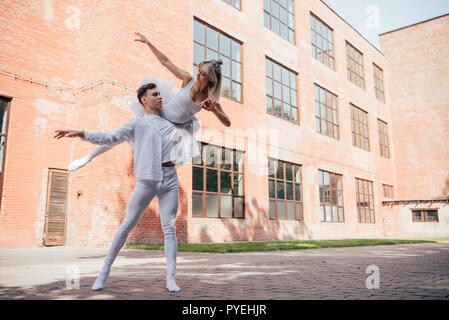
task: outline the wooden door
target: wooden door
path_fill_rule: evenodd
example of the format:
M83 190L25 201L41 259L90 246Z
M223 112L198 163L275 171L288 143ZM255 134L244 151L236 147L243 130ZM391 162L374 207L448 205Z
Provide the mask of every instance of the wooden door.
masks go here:
M69 175L67 170L53 169L49 169L47 195L47 201L45 219L44 246L61 246L65 245L67 212L68 192L68 177Z

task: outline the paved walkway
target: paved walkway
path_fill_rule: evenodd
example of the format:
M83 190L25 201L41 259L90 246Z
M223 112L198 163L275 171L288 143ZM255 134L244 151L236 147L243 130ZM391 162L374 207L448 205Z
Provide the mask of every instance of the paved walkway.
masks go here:
M108 248L59 247L24 249L0 249L0 300L11 299L43 299L47 300L64 299L174 299L178 300L191 299L249 300L258 299L264 300L341 299L449 299L449 243L432 243L428 244L417 244L282 251L222 254L178 252L177 284L183 289L178 293L169 293L165 288L165 259L162 251L153 251L126 249L122 250L113 266L104 290L96 292L89 290L102 266ZM377 273L379 289L367 289L367 284L375 287ZM73 279L79 271L79 290Z

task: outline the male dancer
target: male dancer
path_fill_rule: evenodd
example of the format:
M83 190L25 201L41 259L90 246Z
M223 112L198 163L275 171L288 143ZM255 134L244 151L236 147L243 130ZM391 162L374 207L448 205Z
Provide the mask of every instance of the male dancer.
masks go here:
M164 234L164 249L167 266L167 284L166 288L170 291L179 291L174 278L176 269L177 241L175 227L175 223L178 206L179 191L177 174L172 151L173 143L168 137L171 128L175 125L159 116L159 110L162 106L162 100L155 84L150 83L138 88L137 96L144 109L144 115L132 119L120 128L109 132L98 132L70 130L57 130L54 138L71 137L79 137L92 143L103 145L116 145L126 141L134 142L134 172L137 182L128 204L126 216L116 233L104 263L103 269L92 286L92 290L99 290L103 289L111 267L115 259L125 242L130 231L135 227L144 211L156 195L158 196L162 229Z

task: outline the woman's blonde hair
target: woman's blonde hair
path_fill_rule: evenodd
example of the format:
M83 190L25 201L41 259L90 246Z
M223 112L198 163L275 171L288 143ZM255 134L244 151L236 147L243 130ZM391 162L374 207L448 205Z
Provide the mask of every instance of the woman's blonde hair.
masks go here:
M208 98L213 100L219 103L221 88L222 76L221 65L224 63L220 59L216 60L212 59L213 60L206 60L200 63L199 66L204 66L206 69L209 77L208 92Z

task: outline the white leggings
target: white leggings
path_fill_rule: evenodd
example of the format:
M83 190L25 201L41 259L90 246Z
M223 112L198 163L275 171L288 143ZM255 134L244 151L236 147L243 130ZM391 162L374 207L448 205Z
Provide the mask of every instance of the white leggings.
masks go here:
M104 263L110 268L120 250L123 246L130 232L137 224L142 214L156 195L158 195L161 224L164 235L164 250L167 266L167 277L174 277L176 270L177 242L175 227L175 223L178 207L179 191L176 167L163 167L163 181L145 180L138 180L134 190L129 201L126 216L115 235L111 246Z

